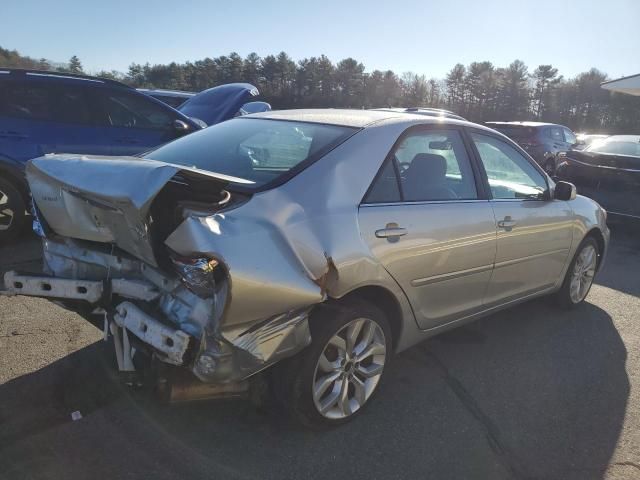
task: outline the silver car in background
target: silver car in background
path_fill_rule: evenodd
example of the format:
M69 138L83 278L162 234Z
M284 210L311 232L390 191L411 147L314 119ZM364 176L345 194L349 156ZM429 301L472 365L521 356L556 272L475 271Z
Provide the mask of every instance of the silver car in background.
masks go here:
M120 371L135 373L134 354L146 353L171 371L191 372L201 384L223 394L240 392L263 371L269 373L278 394L298 420L310 426L340 424L359 414L377 390L392 355L438 333L534 297L555 293L560 304L570 308L583 302L606 253L609 237L605 212L596 202L577 195L571 183L554 183L518 145L497 132L470 122L390 111L294 110L264 113L230 120L167 144L141 158L58 155L32 160L27 171L43 243L47 276L28 276L9 271L4 280L9 293L47 297L103 325L113 338Z

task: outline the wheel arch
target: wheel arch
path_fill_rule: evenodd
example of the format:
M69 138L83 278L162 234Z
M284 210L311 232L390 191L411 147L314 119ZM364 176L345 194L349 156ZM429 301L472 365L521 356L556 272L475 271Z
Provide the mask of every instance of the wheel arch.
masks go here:
M394 294L386 288L378 285L359 286L338 299L330 299L330 301L339 302L345 302L354 299L358 299L363 300L374 305L383 311L391 329L392 337L392 343L394 351L397 349L398 342L402 333L402 321L403 317L400 303Z
M594 227L588 231L584 237L584 239L589 238L589 237L594 238L598 246L598 263L597 268L600 269L601 262L605 252L606 244L604 236L600 229L598 227Z
M16 187L21 194L26 205L28 205L30 199L28 186L23 174L5 163L3 161L2 157L0 157L0 177L7 179L12 185Z

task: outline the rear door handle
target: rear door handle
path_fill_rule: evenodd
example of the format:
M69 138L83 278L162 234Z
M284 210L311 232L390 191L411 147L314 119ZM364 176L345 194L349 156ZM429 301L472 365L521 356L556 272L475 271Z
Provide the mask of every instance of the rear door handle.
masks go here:
M506 217L502 220L497 222L499 223L497 224L499 228L503 228L509 231L515 226L517 225L517 222L513 220L511 216L504 216Z
M408 234L407 229L401 227L395 226L389 226L389 224L386 228L377 230L375 232L375 236L378 238L389 238L391 239L400 237Z

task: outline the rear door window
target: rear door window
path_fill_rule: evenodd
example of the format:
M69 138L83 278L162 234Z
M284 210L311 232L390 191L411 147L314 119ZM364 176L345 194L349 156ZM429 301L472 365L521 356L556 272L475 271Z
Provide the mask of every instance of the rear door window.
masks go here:
M399 189L399 185L398 178L396 174L396 163L395 159L388 159L383 169L382 169L372 185L365 199L365 203L395 203L401 201L401 195Z
M467 152L459 132L455 130L416 130L404 136L372 185L364 202L371 203L379 203L403 201L427 201L470 200L478 198L474 176Z
M53 89L54 95L52 100L52 104L56 120L64 123L93 124L93 116L91 108L88 102L88 96L85 88L76 88L68 86L58 86Z

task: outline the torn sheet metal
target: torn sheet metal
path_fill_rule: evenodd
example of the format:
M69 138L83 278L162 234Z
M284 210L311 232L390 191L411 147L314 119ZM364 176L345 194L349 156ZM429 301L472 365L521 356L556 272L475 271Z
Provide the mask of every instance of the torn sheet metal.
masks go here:
M228 268L231 284L231 300L226 307L223 326L229 328L239 325L249 327L251 323L278 315L285 311L295 310L319 303L325 298L319 286L308 276L303 267L292 252L286 240L274 225L239 216L231 214L217 214L205 217L188 217L164 242L172 250L183 256L205 255L216 259Z
M311 342L311 335L308 323L308 311L292 314L288 313L278 316L255 328L249 329L232 340L233 345L248 352L260 361L269 364L288 356L295 354Z
M26 173L34 201L49 226L59 235L79 239L108 243L114 243L124 250L154 266L158 265L153 252L148 219L148 214L152 201L163 187L179 172L210 180L216 188L223 188L231 182L238 184L252 184L246 180L137 157L110 157L71 155L50 155L31 160L27 166Z

